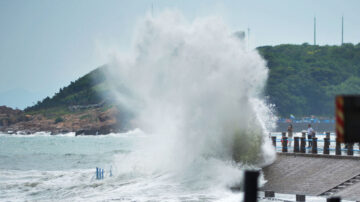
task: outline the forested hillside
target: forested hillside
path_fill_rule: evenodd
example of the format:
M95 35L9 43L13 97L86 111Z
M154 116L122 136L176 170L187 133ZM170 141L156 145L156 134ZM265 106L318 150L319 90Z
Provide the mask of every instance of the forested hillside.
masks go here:
M274 103L279 114L284 117L288 117L291 114L302 116L316 115L321 116L333 116L334 110L334 96L337 94L360 94L360 44L355 45L351 44L345 44L341 46L316 46L304 44L302 45L289 45L267 46L259 47L258 50L268 63L270 71L265 94L269 96L270 103Z
M301 45L288 45L268 46L258 47L260 53L266 60L270 69L269 77L265 91L265 95L269 96L269 102L275 104L278 114L283 117L287 117L291 114L298 116L307 116L311 115L326 116L333 116L334 110L334 96L337 94L349 94L360 93L360 44L355 45L351 44L345 44L341 46L315 46L307 44ZM75 105L86 105L99 103L104 100L104 94L109 98L110 96L108 86L106 86L106 77L104 72L107 70L106 65L95 70L73 82L69 86L62 88L52 97L47 97L33 106L27 108L25 111L29 113L48 111L58 112L60 110L66 110L68 106Z
M52 109L56 108L56 110L66 110L68 106L75 105L84 105L97 104L103 100L102 93L107 92L107 86L105 85L106 75L105 77L106 66L102 66L94 70L82 77L78 79L74 82L71 82L70 85L60 89L55 95L51 97L47 97L33 106L31 106L25 109L26 112L35 112L48 109Z

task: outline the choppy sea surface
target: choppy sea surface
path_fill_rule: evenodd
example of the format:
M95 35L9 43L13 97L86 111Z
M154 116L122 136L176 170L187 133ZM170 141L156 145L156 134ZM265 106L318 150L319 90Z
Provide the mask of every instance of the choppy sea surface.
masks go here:
M211 172L207 173L206 170L219 170L226 178L231 177L233 171L225 167L220 163L210 159L211 163L197 163L191 171L183 171L180 176L169 172L139 171L143 169L135 166L141 164L132 164L127 173L122 169L130 164L127 160L126 156L134 152L136 143L145 141L149 137L139 130L135 130L127 133L102 136L77 136L73 133L53 136L46 133L39 133L31 135L14 135L0 134L0 201L241 201L243 197L242 192L233 192L221 182L217 182ZM96 166L105 169L104 180L96 180L95 173ZM280 195L279 201L286 200L295 200L294 196ZM313 198L313 201L325 201L325 199ZM267 201L265 198L260 201ZM112 174L110 177L110 169Z
M133 151L135 142L145 141L147 137L139 129L127 133L102 136L76 136L72 133L61 135L52 136L46 133L40 133L32 135L14 135L0 134L0 201L113 201L216 201L220 200L231 201L238 201L242 194L231 192L228 188L211 190L205 183L194 183L189 180L177 179L170 173L150 173L138 172L139 168L130 168L134 171L121 173L117 171L118 167L126 166L127 162L119 162L119 156L125 156ZM96 167L105 169L104 180L97 180L95 176ZM110 177L110 169L113 175Z

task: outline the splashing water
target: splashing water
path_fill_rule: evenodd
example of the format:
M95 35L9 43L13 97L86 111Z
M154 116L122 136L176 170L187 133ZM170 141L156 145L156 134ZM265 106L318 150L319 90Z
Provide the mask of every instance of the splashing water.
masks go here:
M192 22L187 22L181 14L171 11L165 11L156 17L146 16L138 25L130 54L117 54L109 65L111 70L108 76L113 88L113 92L120 103L135 114L134 124L146 132L150 136L145 141L139 142L135 151L125 155L120 155L115 159L117 163L116 170L118 176L159 176L197 190L204 190L221 187L225 188L241 183L242 167L258 167L274 160L275 152L270 145L267 135L274 125L275 119L270 108L265 103L262 95L268 72L265 62L255 50L246 50L245 42L236 37L221 19L214 17L197 19Z
M262 98L262 92L267 78L268 70L264 61L256 51L246 50L244 42L235 36L220 18L201 18L188 23L178 12L166 11L155 17L147 16L138 23L131 53L125 54L117 54L109 65L110 71L109 78L113 93L121 105L135 116L131 123L140 128L126 133L103 136L87 136L75 137L73 133L60 136L52 136L48 134L36 134L28 136L0 134L0 200L17 201L31 200L38 201L195 201L240 201L242 194L230 191L229 187L240 186L244 168L258 168L274 160L276 154L266 134L273 129L275 121L271 111ZM95 180L95 167L106 168L105 180ZM109 176L110 167L113 175Z

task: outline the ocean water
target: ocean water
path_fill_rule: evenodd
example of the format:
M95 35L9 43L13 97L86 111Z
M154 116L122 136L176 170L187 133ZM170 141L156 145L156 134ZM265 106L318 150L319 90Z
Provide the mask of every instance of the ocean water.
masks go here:
M79 136L75 137L74 133L63 135L52 136L46 133L39 133L31 135L14 135L0 134L0 201L195 201L242 201L243 196L242 192L231 192L230 187L241 183L241 176L244 169L250 167L212 158L206 158L199 159L186 168L165 170L161 169L146 169L146 162L137 162L147 158L146 154L134 161L138 149L142 152L138 146L148 142L149 137L140 130L135 130L126 133L101 136ZM276 199L267 199L263 197L263 193L259 192L259 201L295 201L295 195L276 194ZM104 179L98 181L95 177L95 167L99 167L105 170ZM326 201L325 198L306 196L309 201ZM260 186L267 180L260 177Z
M180 171L148 170L140 167L145 164L138 162L134 163L132 158L128 158L135 150L139 142L146 142L148 137L138 129L127 133L102 136L76 136L72 133L64 135L51 136L45 133L30 135L10 135L0 134L0 201L113 201L239 201L242 197L242 193L233 193L222 181L218 181L218 176L211 176L221 169L226 176L238 168L230 163L229 167L225 166L229 162L223 162L213 159L207 159L194 163L191 170L184 169ZM103 180L95 180L95 167L102 167L105 171ZM212 166L206 168L200 166ZM110 177L110 169L113 175Z

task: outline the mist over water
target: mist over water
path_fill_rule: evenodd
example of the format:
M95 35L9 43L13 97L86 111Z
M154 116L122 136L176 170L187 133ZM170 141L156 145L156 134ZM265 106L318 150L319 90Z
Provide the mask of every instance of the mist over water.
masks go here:
M136 115L132 123L150 136L143 142L139 142L133 153L117 156L114 161L117 162L116 171L119 176L132 174L150 176L159 174L169 176L169 180L188 186L203 189L218 187L224 188L238 185L242 180L242 167L259 167L274 160L275 154L267 135L275 126L275 117L263 98L263 90L268 74L268 69L264 61L256 50L247 50L245 42L234 35L235 30L231 30L220 18L214 17L196 19L190 23L179 12L165 11L154 17L149 15L140 21L136 29L131 52L115 55L110 64L111 72L109 76L118 102Z

